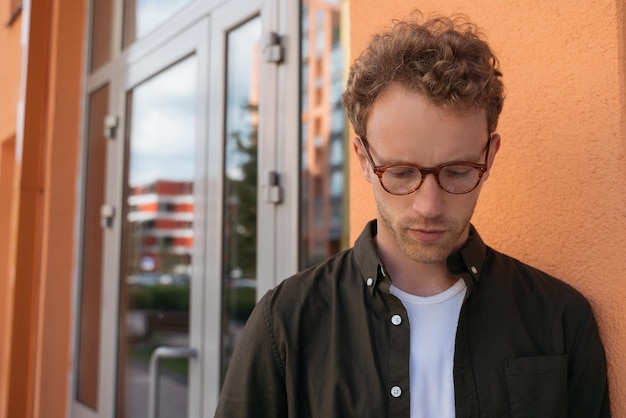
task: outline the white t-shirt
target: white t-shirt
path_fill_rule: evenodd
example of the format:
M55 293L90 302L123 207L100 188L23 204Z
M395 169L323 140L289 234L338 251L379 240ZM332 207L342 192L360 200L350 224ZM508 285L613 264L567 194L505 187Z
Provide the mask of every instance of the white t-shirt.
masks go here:
M455 418L455 410L453 370L456 331L461 307L465 294L466 286L464 280L460 279L454 285L442 293L428 297L421 297L404 292L392 285L389 292L401 300L408 314L410 327L410 393L411 399L410 406L411 418Z

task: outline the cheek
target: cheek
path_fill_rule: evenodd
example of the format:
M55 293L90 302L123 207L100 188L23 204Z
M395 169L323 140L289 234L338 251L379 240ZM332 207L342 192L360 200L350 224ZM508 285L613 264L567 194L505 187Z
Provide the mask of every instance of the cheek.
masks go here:
M462 198L454 202L447 202L448 213L457 218L471 218L477 203L479 193L477 189L475 191L466 195L458 196Z
M377 177L375 175L372 180L373 184L373 193L378 210L380 214L385 214L389 217L398 219L406 216L410 216L412 210L411 208L412 200L406 196L398 196L392 195L385 191L380 184Z

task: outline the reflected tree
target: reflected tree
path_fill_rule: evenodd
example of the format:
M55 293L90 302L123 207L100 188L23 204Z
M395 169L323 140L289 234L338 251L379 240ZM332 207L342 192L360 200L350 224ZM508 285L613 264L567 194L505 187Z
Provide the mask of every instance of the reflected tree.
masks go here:
M228 157L227 172L225 183L225 241L224 250L229 252L225 256L225 273L233 278L256 278L257 209L258 131L257 124L249 123L242 129L234 131L229 135L227 146ZM246 120L254 121L258 110L258 105L249 104L241 108L250 116Z

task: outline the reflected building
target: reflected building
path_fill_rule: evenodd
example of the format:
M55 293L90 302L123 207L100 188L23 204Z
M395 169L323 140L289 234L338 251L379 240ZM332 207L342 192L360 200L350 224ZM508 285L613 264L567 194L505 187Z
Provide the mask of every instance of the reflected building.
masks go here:
M347 194L345 178L347 162L345 139L346 122L341 100L343 88L343 52L340 40L340 4L327 0L305 0L302 4L301 102L301 138L302 142L301 181L301 236L300 267L306 267L321 261L337 253L346 246L345 238L347 229L346 211Z
M129 224L130 232L128 252L129 270L130 274L138 274L144 272L155 272L164 274L189 275L190 270L193 242L193 221L194 205L193 182L187 181L177 181L157 180L146 185L133 187L128 198L129 211L127 217Z

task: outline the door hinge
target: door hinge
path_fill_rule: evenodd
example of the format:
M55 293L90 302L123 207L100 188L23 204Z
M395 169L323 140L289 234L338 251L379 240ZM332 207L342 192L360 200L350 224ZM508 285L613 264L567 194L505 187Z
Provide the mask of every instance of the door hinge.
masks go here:
M107 115L104 119L104 136L109 139L115 139L117 134L117 130L119 123L119 118L114 115Z
M284 59L284 49L281 42L281 37L275 32L268 32L265 37L264 48L264 52L265 58L268 63L273 63L280 64Z
M101 224L102 228L112 228L114 219L116 211L114 206L107 204L103 204L100 209Z
M283 189L280 183L280 174L275 171L267 171L267 184L265 187L265 199L266 203L280 204L283 200Z

